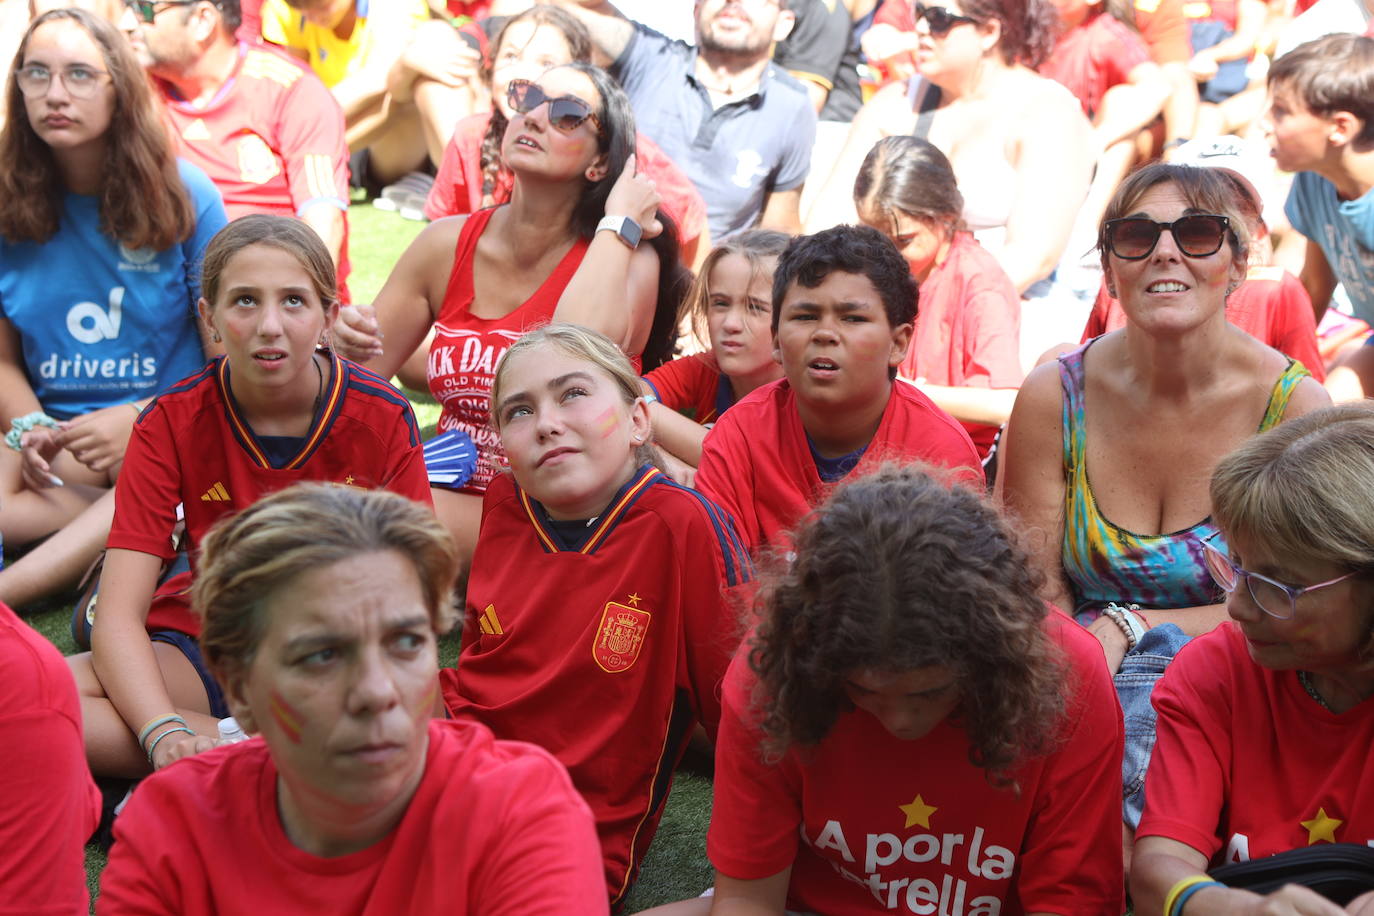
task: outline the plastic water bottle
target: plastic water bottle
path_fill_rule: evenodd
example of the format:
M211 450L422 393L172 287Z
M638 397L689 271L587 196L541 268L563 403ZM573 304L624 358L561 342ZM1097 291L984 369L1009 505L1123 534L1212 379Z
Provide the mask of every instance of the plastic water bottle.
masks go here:
M229 744L248 740L249 737L233 717L226 717L218 721L218 730L221 743Z

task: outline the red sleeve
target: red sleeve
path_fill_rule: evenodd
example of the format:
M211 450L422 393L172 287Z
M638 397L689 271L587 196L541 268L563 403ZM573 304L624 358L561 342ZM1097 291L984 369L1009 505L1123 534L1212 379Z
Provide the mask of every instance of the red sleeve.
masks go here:
M327 202L346 211L349 200L349 154L345 138L345 126L343 113L333 95L312 72L304 72L285 95L279 127L280 154L285 165L293 205L298 216L312 203Z
M707 854L713 866L723 874L739 880L756 880L774 875L792 866L797 856L802 812L801 792L791 751L778 763L767 763L762 759L760 743L762 736L750 707L755 680L747 665L747 653L740 652L732 663L724 681L721 724L716 749L712 815L707 833Z
M669 361L648 373L644 378L664 405L698 422L705 422L706 415L714 412L716 389L719 382L719 373L700 353Z
M182 478L173 431L166 410L155 402L136 422L115 489L115 510L107 547L135 550L166 559L172 559L171 535L176 522L176 507L182 500L181 488Z
M1310 298L1298 277L1284 270L1270 306L1270 334L1271 345L1300 362L1318 382L1325 382L1325 370L1316 339L1316 325Z
M874 17L873 25L883 24L895 27L901 31L907 32L914 31L914 26L911 0L886 0L879 7Z
M1121 835L1121 766L1124 735L1121 712L1116 693L1095 639L1062 613L1052 609L1046 627L1064 649L1076 689L1066 708L1070 729L1046 770L1020 852L1018 893L1023 912L1081 913L1118 913L1125 910L1123 869L1118 843Z
M1114 86L1128 83L1131 72L1139 65L1150 62L1149 52L1142 37L1130 31L1128 27L1104 13L1103 17L1110 20L1112 39L1107 45L1105 68L1108 74L1103 90Z
M738 422L741 415L737 407L725 413L708 433L703 443L701 460L696 473L694 486L730 516L738 533L747 549L752 550L762 542L762 533L758 517L754 510L753 495L744 478L750 466L748 444Z
M718 507L699 495L693 495L706 509L706 516L695 528L693 538L707 543L687 544L682 554L684 565L682 580L688 592L682 596L682 616L684 620L688 669L698 718L712 742L716 741L721 715L720 685L738 645L739 624L736 608L744 606L742 595L751 585L753 574L749 556L732 523Z
M1224 775L1230 768L1230 726L1217 714L1229 709L1230 668L1225 659L1226 626L1192 641L1181 650L1154 689L1151 699L1157 713L1156 739L1146 780L1146 805L1136 837L1151 835L1170 838L1189 846L1210 860L1222 845L1218 832L1225 798Z
M0 603L0 745L4 750L4 762L0 769L0 897L0 915L9 916L70 916L87 913L88 904L84 868L83 845L99 821L100 798L87 770L77 692L70 671L56 649Z
M972 345L964 355L964 386L1000 389L1018 388L1024 379L1019 354L1019 298L1008 298L1016 292L1008 283L1008 290L985 289L975 293L967 304L970 327L966 340Z
M433 502L422 446L418 441L411 445L405 424L398 424L397 436L399 440L392 451L393 458L382 485L386 489L432 508Z
M490 114L477 114L465 118L458 123L445 149L435 180L427 197L424 209L426 217L431 220L474 212L481 204L481 184L477 176L481 142L490 121Z
M501 769L505 802L499 814L499 826L491 831L502 841L488 845L472 858L476 870L466 911L491 916L526 916L533 913L603 914L609 912L601 850L591 811L571 782L566 770L548 753L533 754L532 750L520 760L507 762Z

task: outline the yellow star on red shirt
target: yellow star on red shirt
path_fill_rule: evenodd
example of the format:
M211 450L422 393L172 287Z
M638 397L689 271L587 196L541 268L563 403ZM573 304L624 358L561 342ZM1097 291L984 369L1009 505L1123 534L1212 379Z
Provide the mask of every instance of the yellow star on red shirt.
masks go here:
M1343 824L1343 820L1330 817L1326 814L1324 807L1320 807L1314 819L1299 822L1309 833L1308 846L1320 841L1335 843L1335 831Z
M636 592L628 596L627 600L630 605L634 607L638 607L639 602L642 600L640 596L638 596Z
M904 828L910 828L914 825L918 825L926 829L930 829L929 817L939 809L937 807L926 804L919 793L910 804L899 805L899 809L903 812L906 818Z

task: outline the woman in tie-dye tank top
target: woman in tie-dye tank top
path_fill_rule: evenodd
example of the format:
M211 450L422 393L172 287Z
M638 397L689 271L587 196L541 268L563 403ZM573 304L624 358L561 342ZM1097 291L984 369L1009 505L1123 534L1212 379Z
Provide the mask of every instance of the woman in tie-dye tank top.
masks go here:
M1035 537L1051 600L1077 617L1101 642L1126 715L1127 749L1123 771L1127 836L1138 820L1155 726L1148 695L1163 668L1188 638L1209 631L1226 617L1220 596L1203 563L1200 539L1214 533L1206 487L1216 461L1257 432L1330 402L1322 388L1296 363L1225 321L1225 298L1244 278L1250 232L1236 198L1249 187L1227 170L1155 164L1125 179L1106 212L1098 239L1109 291L1123 303L1127 325L1031 372L1018 398L1004 441L1003 494Z

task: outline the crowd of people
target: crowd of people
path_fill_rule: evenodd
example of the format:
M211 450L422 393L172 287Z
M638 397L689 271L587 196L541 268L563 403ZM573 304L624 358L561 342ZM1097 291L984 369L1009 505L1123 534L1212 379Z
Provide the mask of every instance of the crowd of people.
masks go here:
M712 763L711 886L653 914L1374 914L1374 405L1374 0L1279 0L697 0L693 3L476 0L0 0L14 55L0 105L0 526L12 560L0 575L0 915L87 912L86 841L105 847L99 913L626 913L678 769L693 747ZM366 201L426 223L370 302L350 293L349 207ZM64 659L14 611L74 591L77 653ZM430 393L441 411L428 444L401 384ZM440 666L439 641L456 630L457 664Z

